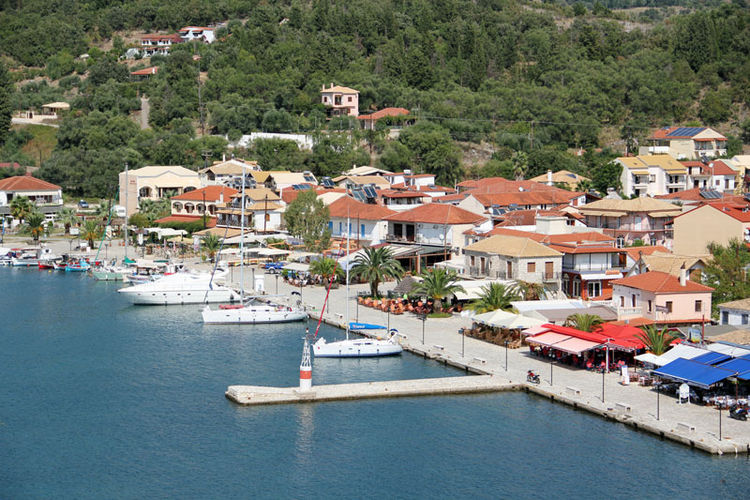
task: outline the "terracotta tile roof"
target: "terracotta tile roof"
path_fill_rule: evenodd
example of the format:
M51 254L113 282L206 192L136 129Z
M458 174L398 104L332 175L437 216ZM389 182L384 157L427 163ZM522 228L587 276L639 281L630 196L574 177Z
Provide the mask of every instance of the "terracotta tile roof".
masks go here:
M131 75L138 76L150 75L155 74L158 72L159 68L158 66L154 66L146 68L130 72Z
M504 227L499 227L497 226L485 234L489 235L487 236L500 235L513 236L530 238L538 242L542 242L546 236L541 234L518 230L511 229Z
M15 176L0 180L0 191L56 191L61 190L61 187L25 174L24 176Z
M484 217L452 205L429 203L406 211L398 212L385 218L385 220L400 222L417 222L435 224L474 224L482 222L486 220Z
M612 285L620 285L651 292L658 293L683 293L706 292L712 292L713 288L687 280L685 286L681 286L678 278L670 274L658 271L651 271L613 281Z
M409 190L427 192L436 192L455 193L455 189L447 187L435 185L430 186L410 186L406 188Z
M704 206L709 206L725 215L727 215L741 222L745 223L750 222L750 204L746 203L740 204L734 203L719 202L715 203L708 203L687 212L681 214L680 217L690 213L694 210L698 210Z
M156 41L165 40L170 40L173 42L178 43L182 41L182 39L179 35L175 34L149 34L141 36L141 40L152 40Z
M545 236L545 242L552 244L569 243L598 242L614 242L615 239L611 237L595 231L590 231L586 232L581 232L549 235Z
M403 190L395 190L391 189L389 190L381 190L379 194L384 198L423 198L428 195L413 191Z
M569 202L574 199L580 197L583 193L574 192L563 190L557 191L532 191L496 193L483 193L471 192L471 195L486 208L496 204L503 208L513 204L521 206L528 205L555 205Z
M500 255L516 257L560 257L562 254L553 249L539 243L528 237L523 237L500 235L494 235L465 247L465 251L471 251L489 253Z
M222 194L225 202L228 202L232 196L238 193L237 190L226 186L212 185L175 196L170 199L175 200L180 200L201 201L206 200L206 202L219 200Z
M552 173L552 183L562 183L576 186L581 180L591 180L588 178L566 170L560 170ZM529 180L542 183L548 182L548 174L544 173Z
M646 246L632 247L622 248L622 250L626 252L631 259L637 261L640 257L640 255L650 255L656 252L671 254L671 251L667 248L663 246L659 245L653 246Z
M377 111L367 115L362 115L358 116L358 120L372 120L376 121L382 118L389 116L396 117L394 116L409 115L410 111L404 108L389 107Z
M404 175L404 179L410 178L408 179L425 178L433 178L437 176L434 174L428 174L424 173L426 174L412 174Z
M154 221L156 223L180 223L203 222L203 216L181 215L171 215L166 217L161 218ZM206 227L211 228L216 226L216 217L206 216Z
M446 203L459 202L465 199L471 193L465 192L463 193L449 194L444 196L438 197L433 200L433 202L440 203Z
M379 205L362 203L348 196L343 196L328 206L330 217L345 218L365 220L374 220L378 221L396 213L396 212L385 207Z
M566 191L559 188L530 180L518 181L509 180L501 177L492 177L475 180L468 180L457 184L458 187L472 190L476 193L499 193L520 192L519 187L525 191Z
M618 253L623 250L618 249L612 245L608 245L603 243L597 244L584 244L582 245L574 243L561 243L559 244L549 244L549 247L566 254L583 254L606 253Z
M323 93L330 93L330 92L346 94L358 94L359 92L354 89L342 86L332 86L329 88L324 88L320 91Z

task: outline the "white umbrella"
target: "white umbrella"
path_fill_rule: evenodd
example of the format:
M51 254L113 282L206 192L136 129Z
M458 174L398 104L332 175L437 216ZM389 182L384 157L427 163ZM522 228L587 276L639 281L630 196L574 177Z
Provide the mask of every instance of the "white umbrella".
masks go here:
M498 309L490 312L479 314L474 316L472 320L492 326L500 327L516 317L516 314Z

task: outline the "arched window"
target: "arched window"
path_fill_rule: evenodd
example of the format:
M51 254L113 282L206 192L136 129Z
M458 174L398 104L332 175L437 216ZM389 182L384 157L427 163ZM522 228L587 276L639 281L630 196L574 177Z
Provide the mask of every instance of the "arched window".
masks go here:
M193 204L191 203L186 203L184 208L187 213L190 214L194 211L195 208Z
M200 204L197 204L197 209L198 213L203 214L205 211L205 205L201 204L203 203L198 203Z
M191 186L190 186L183 188L183 193L191 192L192 191L196 190L196 188Z
M139 197L144 198L150 198L152 195L152 189L149 187L141 187L139 191Z
M176 203L173 203L173 211L177 212L181 212L183 209L183 207L182 203L178 202L174 202Z
M212 204L208 205L208 211L210 215L214 215L216 212L216 206Z

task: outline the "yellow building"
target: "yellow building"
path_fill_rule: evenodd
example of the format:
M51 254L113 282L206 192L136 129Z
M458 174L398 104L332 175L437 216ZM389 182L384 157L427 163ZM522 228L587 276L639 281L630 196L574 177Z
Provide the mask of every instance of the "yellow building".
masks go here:
M181 166L147 166L142 168L119 173L119 196L120 204L126 207L127 217L138 211L140 201L146 199L157 200L169 196L179 195L201 187L199 175L196 171L190 170Z
M750 234L750 208L734 204L724 203L711 203L693 209L674 218L673 227L673 249L676 254L698 256L710 253L707 246L712 242L725 245L732 239L747 241Z

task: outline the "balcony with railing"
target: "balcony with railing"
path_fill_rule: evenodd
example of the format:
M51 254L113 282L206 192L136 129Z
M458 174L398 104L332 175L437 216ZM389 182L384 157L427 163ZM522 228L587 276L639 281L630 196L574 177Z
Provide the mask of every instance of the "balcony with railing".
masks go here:
M634 317L638 317L643 316L643 309L640 305L636 307L617 307L617 312L618 320Z

